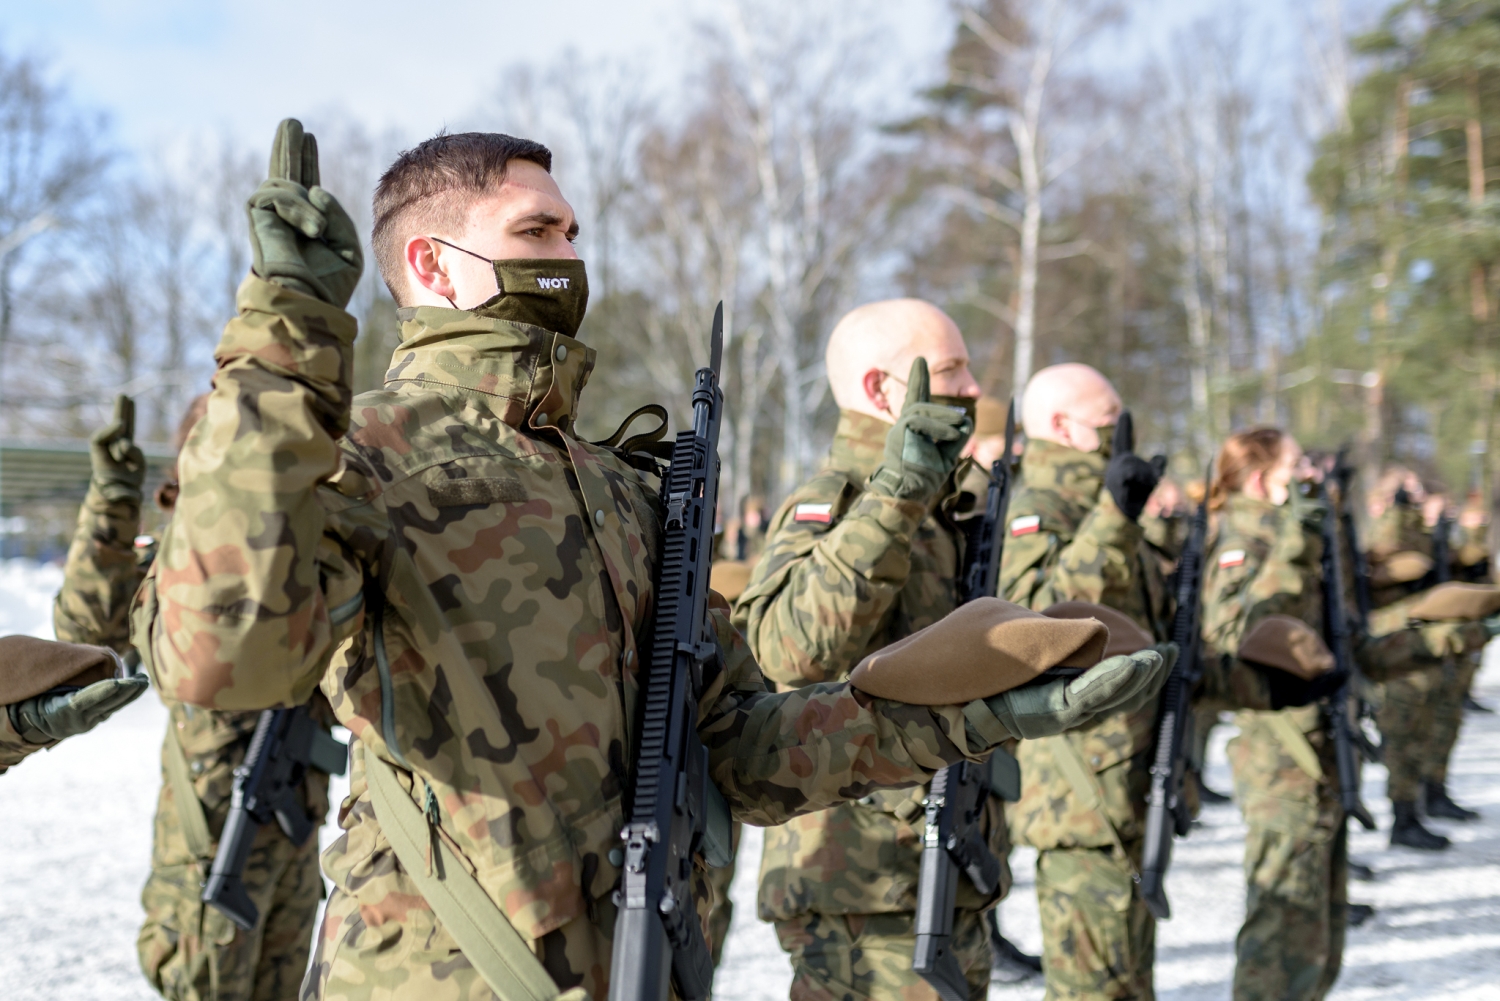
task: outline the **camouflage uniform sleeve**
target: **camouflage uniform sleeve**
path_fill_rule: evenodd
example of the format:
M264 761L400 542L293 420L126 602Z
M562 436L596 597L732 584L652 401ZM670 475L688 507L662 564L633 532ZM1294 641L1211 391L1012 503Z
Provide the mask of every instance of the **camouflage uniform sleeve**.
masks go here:
M350 378L356 323L350 315L319 300L249 276L239 289L237 317L228 323L215 354L217 369L207 410L179 457L181 493L143 599L156 602L156 615L137 616L137 645L149 647L148 663L159 690L174 700L211 708L241 710L306 702L338 637L330 620L326 559L341 548L323 537L328 517L317 488L340 468L339 439L348 428L351 401Z
M736 820L766 827L886 788L910 787L929 781L937 771L961 759L978 760L1010 736L981 700L962 706L927 707L871 698L842 683L808 685L789 692L769 693L745 641L722 616L715 617L724 658L718 675L707 683L700 705L700 734L710 753L710 775L729 803Z
M41 744L36 744L25 741L16 730L10 719L9 707L0 705L0 774L4 774L7 769L17 764L32 753L54 746L56 742Z
M134 556L134 539L140 527L140 506L134 501L107 501L92 482L79 512L78 523L66 558L63 587L54 601L54 628L57 639L68 642L109 646L123 654L130 648L129 604L145 573Z
M1123 608L1130 607L1136 578L1134 564L1143 532L1139 524L1125 517L1106 490L1101 492L1099 500L1066 544L1042 503L1032 503L1036 495L1029 492L1019 495L1008 513L1008 531L1014 534L1016 523L1030 517L1039 517L1039 531L1006 539L1000 585L1001 592L1009 601L1039 610L1061 601L1083 601Z
M825 473L791 496L774 518L766 547L748 587L735 606L734 623L742 629L766 677L787 687L836 680L851 670L869 646L883 618L903 590L910 572L912 536L927 514L924 506L865 492L854 497L855 488L841 474ZM828 523L794 520L798 505L830 504Z

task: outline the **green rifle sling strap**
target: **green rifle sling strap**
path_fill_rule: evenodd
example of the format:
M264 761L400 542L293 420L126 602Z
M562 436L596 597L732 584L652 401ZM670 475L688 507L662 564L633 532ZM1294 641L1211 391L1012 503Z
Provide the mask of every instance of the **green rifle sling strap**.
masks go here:
M167 774L187 848L199 860L213 859L214 851L205 813L194 786L185 754L173 724L169 720L168 731L163 744Z
M588 1001L589 995L581 987L562 992L506 916L443 839L436 840L443 864L429 875L426 857L429 834L426 818L401 785L390 765L373 754L362 753L370 793L381 827L401 863L433 911L452 936L468 960L497 995L507 1001Z
M1315 781L1321 782L1325 776L1316 752L1304 733L1291 718L1280 712L1272 712L1262 717L1283 749L1303 771Z
M1139 872L1134 861L1126 850L1115 826L1105 810L1105 792L1094 771L1088 767L1079 751L1067 737L1062 734L1043 738L1038 742L1045 744L1083 806L1095 812L1101 821L1122 861L1127 865L1134 881L1139 882Z

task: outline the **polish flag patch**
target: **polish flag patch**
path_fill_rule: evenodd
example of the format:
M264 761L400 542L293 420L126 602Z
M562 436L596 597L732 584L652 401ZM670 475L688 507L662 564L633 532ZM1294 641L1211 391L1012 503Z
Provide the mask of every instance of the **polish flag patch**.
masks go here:
M1010 535L1015 537L1038 532L1040 525L1040 516L1036 515L1018 517L1010 523Z
M1227 550L1219 556L1218 565L1220 569L1236 567L1244 565L1246 557L1246 553L1244 549Z
M793 517L794 522L808 522L826 524L831 523L832 503L803 503L795 506Z

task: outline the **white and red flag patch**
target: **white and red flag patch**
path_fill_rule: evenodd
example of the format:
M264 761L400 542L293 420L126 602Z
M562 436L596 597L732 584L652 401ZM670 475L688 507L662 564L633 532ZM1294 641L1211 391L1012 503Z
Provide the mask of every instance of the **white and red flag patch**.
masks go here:
M827 524L831 523L832 503L802 503L795 506L793 517L794 522L809 522Z
M1010 534L1014 537L1038 532L1040 525L1040 515L1030 515L1016 518L1010 522Z
M1246 557L1246 552L1242 549L1236 549L1223 552L1220 556L1218 562L1218 566L1222 569L1236 567L1244 565Z

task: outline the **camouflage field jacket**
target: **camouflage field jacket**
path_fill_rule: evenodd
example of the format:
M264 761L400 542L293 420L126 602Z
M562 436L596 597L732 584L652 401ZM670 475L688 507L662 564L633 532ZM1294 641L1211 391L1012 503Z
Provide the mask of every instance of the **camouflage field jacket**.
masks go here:
M1246 630L1266 614L1284 614L1297 617L1322 634L1322 538L1320 533L1303 527L1285 506L1234 493L1216 516L1205 563L1201 625L1205 659L1219 658L1233 692L1230 704L1255 710L1269 707L1263 675L1253 668L1227 661L1235 655ZM1368 634L1356 636L1352 651L1356 664L1371 681L1382 681L1441 661L1444 656L1482 647L1485 637L1480 623L1409 623L1404 617L1375 615ZM1344 601L1353 619L1352 579L1346 574Z
M958 495L953 494L936 509L865 492L866 483L881 461L890 424L864 414L842 412L826 468L790 495L771 521L765 551L734 611L734 623L743 631L765 675L784 691L844 678L864 656L942 618L957 605L962 539L949 516ZM766 832L757 911L763 920L782 920L803 913L881 913L914 910L924 824L923 787L874 793L854 803L799 818ZM1001 802L989 799L989 844L1002 861L1008 853ZM1007 866L999 894L982 899L966 880L960 880L958 906L977 910L1002 895L1010 880Z
M1000 583L1002 597L1038 610L1066 600L1093 602L1121 610L1158 639L1165 639L1170 617L1160 559L1143 538L1141 526L1125 517L1103 486L1105 457L1034 439L1023 452L1019 487L1010 501ZM1133 713L1113 715L1059 737L1020 742L1017 755L1022 767L1023 799L1008 810L1011 838L1037 848L1109 846L1113 843L1106 821L1126 843L1140 837L1156 708L1154 701ZM1084 807L1051 750L1057 740L1070 742L1084 764L1099 776L1104 811Z
M368 798L362 760L371 753L394 764L443 837L467 860L483 888L531 943L566 925L564 949L596 955L580 986L606 997L622 803L638 699L639 646L648 627L658 532L655 490L615 454L572 437L573 419L595 354L576 339L519 323L429 306L402 311L403 336L382 389L350 400L354 318L320 301L250 277L216 352L218 367L208 409L180 456L181 497L133 621L162 690L192 704L237 710L298 703L320 684L341 720L358 738L350 796L340 815L346 833L324 856L325 871L375 926L426 905L392 857ZM982 701L959 707L912 707L859 696L841 684L770 695L742 639L716 615L723 658L706 673L699 716L712 776L739 820L765 826L885 787L918 784L952 761L980 756L1004 734Z

